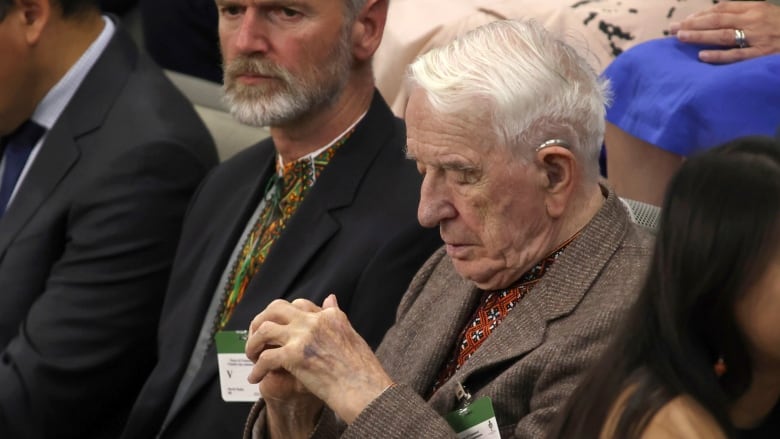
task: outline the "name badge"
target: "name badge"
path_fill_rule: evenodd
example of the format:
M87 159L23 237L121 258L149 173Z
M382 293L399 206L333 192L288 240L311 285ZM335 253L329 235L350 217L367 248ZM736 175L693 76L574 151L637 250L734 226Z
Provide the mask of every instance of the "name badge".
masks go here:
M257 384L250 384L247 379L254 365L245 355L245 345L247 338L247 331L220 331L215 334L215 340L218 356L219 375L222 399L226 402L256 402L260 397L260 392Z
M446 415L445 419L456 433L459 439L500 439L500 435L491 401L489 397L482 397L467 405Z

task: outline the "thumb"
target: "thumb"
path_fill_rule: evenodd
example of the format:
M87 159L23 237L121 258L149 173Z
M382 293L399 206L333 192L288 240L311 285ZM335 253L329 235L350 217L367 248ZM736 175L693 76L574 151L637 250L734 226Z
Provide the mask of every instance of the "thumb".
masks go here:
M323 302L322 309L334 308L338 309L338 302L335 294L331 294L327 296Z

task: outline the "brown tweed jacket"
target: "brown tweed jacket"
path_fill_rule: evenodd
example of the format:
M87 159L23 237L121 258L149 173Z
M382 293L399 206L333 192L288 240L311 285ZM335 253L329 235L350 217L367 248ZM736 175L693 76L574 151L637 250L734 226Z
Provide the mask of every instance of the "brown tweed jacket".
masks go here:
M385 369L398 384L375 399L348 428L326 408L311 438L454 438L455 434L442 417L457 407L455 391L458 382L462 383L475 397L490 396L502 438L542 438L555 413L575 387L580 376L602 351L624 312L637 295L652 248L652 234L631 222L619 199L611 191L603 207L533 289L504 320L456 374L426 401L421 395L427 395L438 373L451 354L457 338L476 306L481 292L458 275L443 248L436 252L419 271L399 306L396 323L385 336L376 353ZM264 429L263 403L259 402L250 413L245 437L261 437Z

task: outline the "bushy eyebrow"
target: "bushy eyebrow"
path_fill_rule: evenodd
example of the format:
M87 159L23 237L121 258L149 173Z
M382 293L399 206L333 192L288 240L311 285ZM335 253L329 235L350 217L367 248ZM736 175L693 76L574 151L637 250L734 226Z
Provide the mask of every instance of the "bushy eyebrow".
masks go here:
M447 170L461 172L472 172L480 170L480 166L459 160L444 160L440 162L430 163L427 165L439 168L443 170ZM403 149L406 159L418 162L417 157L408 150L408 145L404 145Z
M479 169L479 167L475 165L458 161L444 161L434 165L439 167L445 170L449 170L461 172L468 172L475 171Z

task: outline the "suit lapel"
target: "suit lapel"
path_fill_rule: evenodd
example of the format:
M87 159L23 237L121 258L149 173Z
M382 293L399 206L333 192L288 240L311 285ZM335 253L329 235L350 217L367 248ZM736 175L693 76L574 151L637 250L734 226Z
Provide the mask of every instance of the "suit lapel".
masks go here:
M283 233L273 245L264 264L250 282L244 297L237 307L226 329L245 329L253 317L275 298L289 298L297 293L290 288L316 254L341 228L336 212L352 204L364 175L388 138L391 130L386 121L393 116L378 94L375 94L370 110L350 138L334 156L288 223Z
M0 219L0 255L4 254L6 249L44 202L48 198L78 159L79 151L71 134L60 125L55 127L48 135L27 175L23 181L13 202L5 214Z
M254 176L247 178L241 185L220 188L229 201L222 200L217 203L224 207L219 210L224 213L218 217L223 219L215 222L208 230L214 231L215 235L207 239L210 245L191 256L198 259L196 267L205 277L190 284L201 289L190 292L193 297L204 298L203 314L210 303L214 294L222 294L216 290L227 264L231 263L230 256L237 245L242 245L244 238L244 231L250 218L260 202L265 185L275 168L275 151L270 139L250 148L240 159L256 162L261 171ZM160 431L164 430L193 396L208 383L210 378L217 372L216 352L213 345L205 352L205 357L198 374L187 391L185 398L181 399L178 404L171 406ZM192 345L183 349L180 360L184 362L184 368L189 361ZM195 336L199 332L204 321L198 320L192 329ZM202 221L214 221L214 216L198 218ZM199 311L187 307L185 313L194 312L201 316ZM216 318L216 316L206 316L206 318Z
M116 32L106 48L88 74L47 135L37 156L31 166L17 193L13 202L0 220L0 255L2 255L27 222L54 191L80 157L78 142L79 138L95 130L99 129L108 110L125 84L129 70L133 68L137 60L138 53L127 35L118 28ZM112 81L104 81L105 77L111 77Z
M600 274L602 268L617 250L627 231L627 224L619 200L610 192L604 205L582 232L580 236L572 242L540 281L491 334L474 354L430 400L431 405L445 412L453 410L456 404L455 391L458 382L468 385L469 378L484 371L507 364L532 351L542 344L549 323L571 314ZM456 332L462 332L462 325Z
M296 278L305 268L317 251L341 228L333 212L352 203L364 174L386 141L391 129L387 121L393 114L376 91L370 109L351 137L334 156L287 225L283 233L274 244L263 266L250 282L242 300L237 306L225 330L246 329L252 318L274 299L288 297L292 293L289 289ZM215 378L218 372L213 345L182 403L175 410L179 411L195 395ZM249 214L235 224L235 229L243 230ZM260 194L253 197L248 209L256 207ZM269 175L269 170L258 183L258 187L263 186ZM221 275L225 263L216 268Z
M401 320L401 327L391 329L377 353L386 369L391 372L392 377L395 381L407 383L419 394L427 396L444 364L451 356L463 328L472 314L481 293L471 282L460 277L455 270L449 257L444 255L420 293L416 302L409 312ZM406 352L406 355L398 355L397 352ZM397 336L395 332L400 332L404 336Z

